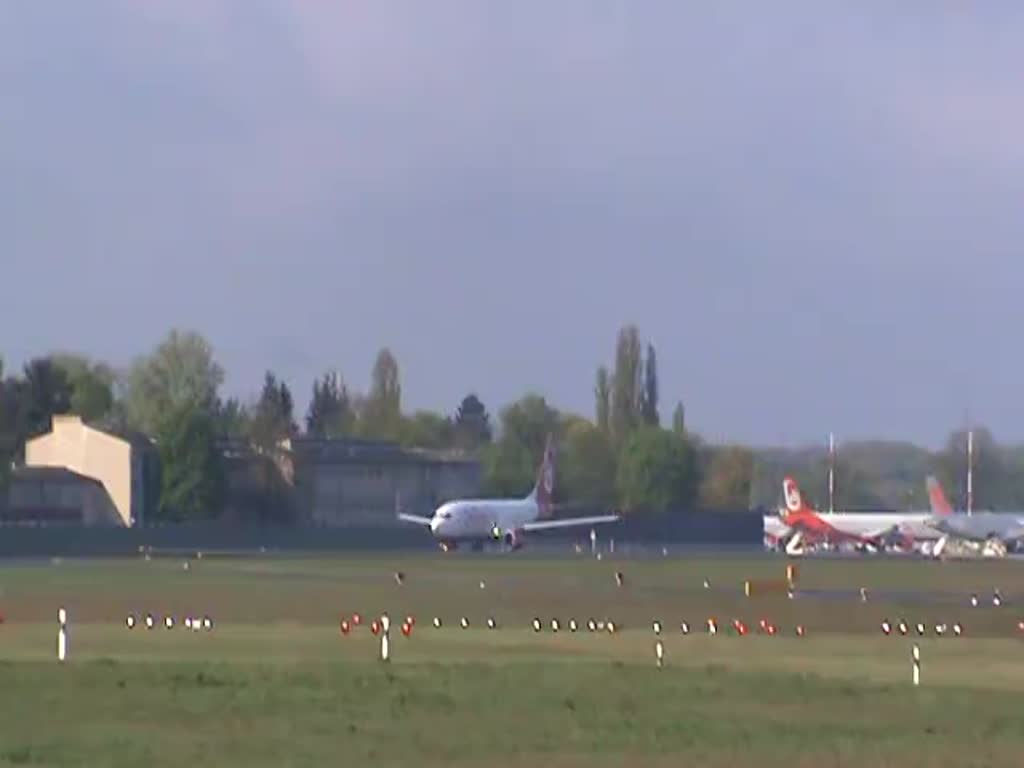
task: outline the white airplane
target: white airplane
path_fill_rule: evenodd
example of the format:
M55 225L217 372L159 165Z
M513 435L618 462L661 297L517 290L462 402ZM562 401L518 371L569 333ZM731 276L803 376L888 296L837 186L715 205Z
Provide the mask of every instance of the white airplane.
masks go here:
M576 526L587 526L615 522L621 519L616 515L552 519L555 464L555 452L549 435L535 485L529 495L522 499L464 499L450 501L439 506L431 518L399 512L398 516L401 520L427 526L445 551L455 549L460 542L471 543L480 549L485 541L501 541L512 549L521 548L523 533Z

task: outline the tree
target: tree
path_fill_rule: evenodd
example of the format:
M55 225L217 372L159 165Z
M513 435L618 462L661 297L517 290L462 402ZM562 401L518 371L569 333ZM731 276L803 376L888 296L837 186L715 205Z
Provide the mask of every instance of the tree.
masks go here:
M616 489L615 483L616 471L616 459L608 434L586 420L576 418L566 428L559 452L559 468L556 485L571 502L593 507L609 507L615 505Z
M28 404L27 389L24 380L10 377L0 381L0 461L5 476L11 463L22 455L25 439L28 433L27 422L28 422L27 411Z
M44 433L50 429L52 416L69 413L71 409L72 389L67 377L62 369L55 365L51 359L43 357L30 360L24 367L24 380L25 412L24 433L18 436L23 443L24 438Z
M610 428L611 399L612 395L611 378L607 367L602 365L597 370L594 393L595 397L595 417L597 428L608 435Z
M489 419L489 415L484 405L475 393L471 393L463 398L454 416L454 437L455 443L459 449L473 451L490 442L492 438L492 432Z
M216 407L218 390L223 381L223 369L214 361L212 349L206 340L196 333L173 330L151 355L136 362L129 376L126 407L128 421L135 428L151 435L160 427L164 414L179 411L187 406L195 406L210 415Z
M249 438L252 433L252 418L248 407L235 398L229 398L225 400L218 399L215 415L215 431L219 438L240 440Z
M685 435L686 433L685 411L683 403L680 400L677 404L673 412L672 423L672 431L679 435Z
M456 427L450 419L432 411L420 410L404 423L402 442L406 446L439 450L447 448L453 444Z
M398 439L402 428L401 409L401 392L399 370L396 359L388 348L384 348L378 353L371 375L371 389L364 402L359 425L359 430L362 436L379 439Z
M694 503L699 480L695 452L686 438L669 431L653 427L643 427L632 433L625 443L619 459L617 482L620 503L627 511L664 512L671 509L688 508Z
M266 371L262 392L253 412L251 427L251 436L254 443L264 450L273 450L280 441L295 435L297 431L293 411L293 400L286 382L278 380L273 372Z
M198 403L183 401L166 413L157 425L156 442L161 464L160 479L161 490L158 511L160 518L166 521L190 521L213 518L219 513L225 497L226 485L222 456L217 446L214 415Z
M87 422L98 421L109 416L114 404L114 385L116 377L114 370L103 363L94 363L82 356L70 354L53 355L53 363L62 370L71 388L71 411Z
M614 440L621 445L629 435L640 423L641 385L641 345L637 326L629 325L620 330L617 342L614 374L612 382L612 400L610 417L611 431Z
M712 449L707 469L703 474L700 490L700 503L703 508L737 510L748 509L750 505L754 463L754 455L748 448L741 446L725 446Z
M644 368L644 384L641 401L641 421L648 426L660 426L660 417L658 409L658 380L656 354L652 344L648 344Z
M339 374L332 372L325 374L322 379L314 381L313 393L306 416L306 430L309 435L321 438L337 438L350 434L353 427L354 416L348 391Z
M504 495L525 495L535 482L537 469L542 458L548 434L557 435L560 418L557 410L549 406L544 398L535 394L530 394L502 409L501 416L501 437L487 449L484 456L485 484L492 493ZM556 499L559 494L559 487L556 481Z

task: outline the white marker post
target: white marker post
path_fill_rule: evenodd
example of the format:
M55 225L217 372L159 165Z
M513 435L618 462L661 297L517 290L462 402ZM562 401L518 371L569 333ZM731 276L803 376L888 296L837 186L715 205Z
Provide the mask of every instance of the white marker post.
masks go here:
M390 643L389 639L390 619L386 613L381 616L381 640L380 657L382 662L389 662L390 658L389 653L389 649Z
M662 642L660 639L656 641L655 645L656 663L658 668L663 668L664 647Z
M592 555L596 554L597 540L597 535L596 530L592 528L590 531L590 535L591 549Z
M63 607L58 610L58 620L59 624L57 644L57 651L58 661L64 663L67 653L67 633L66 629L67 619L67 614Z
M914 643L912 651L913 673L913 686L920 686L920 650L918 645Z

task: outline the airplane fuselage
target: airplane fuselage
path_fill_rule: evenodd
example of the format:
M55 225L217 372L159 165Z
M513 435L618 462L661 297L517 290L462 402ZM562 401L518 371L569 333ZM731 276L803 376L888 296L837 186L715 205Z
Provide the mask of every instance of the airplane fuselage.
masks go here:
M824 538L860 537L869 538L885 531L892 531L915 541L937 540L944 534L933 525L934 516L924 513L882 513L860 512L838 512L834 513L806 514L800 517L800 525L788 525L785 519L767 514L764 519L765 538L772 542L781 542L797 530Z
M538 505L528 500L508 499L466 499L447 503L438 507L431 519L430 529L435 538L445 541L468 541L491 540L520 529L524 524L538 520Z

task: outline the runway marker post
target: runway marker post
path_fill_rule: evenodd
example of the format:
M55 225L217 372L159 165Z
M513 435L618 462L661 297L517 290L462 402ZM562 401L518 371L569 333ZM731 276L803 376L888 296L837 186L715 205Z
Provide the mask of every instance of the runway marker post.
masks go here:
M914 643L912 650L913 676L913 686L920 686L920 650L918 644Z
M381 642L380 651L381 661L386 663L390 661L390 640L389 636L390 624L390 618L386 612L380 617L381 637Z
M62 663L66 660L67 652L67 614L65 609L61 607L58 612L58 621L59 625L57 643L57 651L58 661Z

